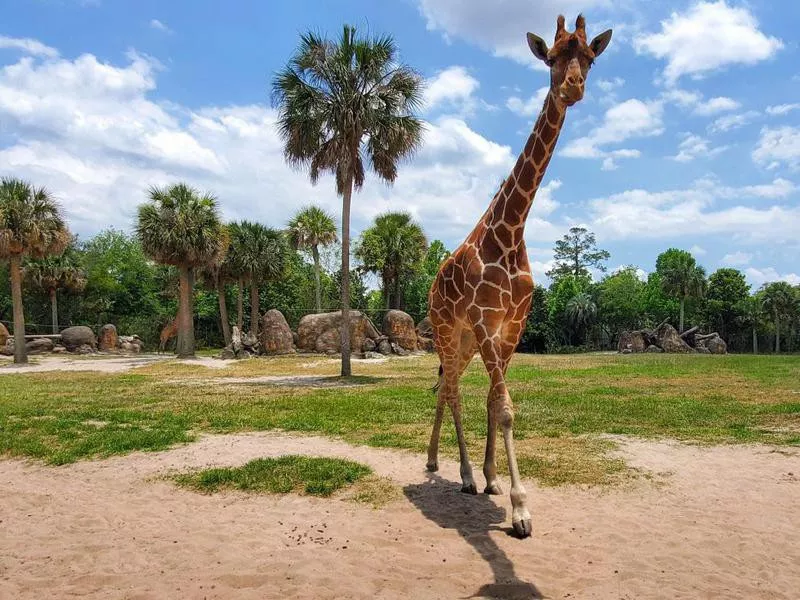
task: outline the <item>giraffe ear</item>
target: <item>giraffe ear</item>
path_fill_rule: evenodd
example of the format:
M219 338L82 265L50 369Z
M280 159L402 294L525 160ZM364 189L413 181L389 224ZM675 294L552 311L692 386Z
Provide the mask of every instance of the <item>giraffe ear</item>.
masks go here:
M532 33L528 32L527 35L527 41L530 49L535 57L545 62L548 61L547 55L548 49L546 42L540 37Z
M612 31L613 30L609 29L595 37L590 44L590 47L596 57L600 55L606 48L610 42L612 35Z

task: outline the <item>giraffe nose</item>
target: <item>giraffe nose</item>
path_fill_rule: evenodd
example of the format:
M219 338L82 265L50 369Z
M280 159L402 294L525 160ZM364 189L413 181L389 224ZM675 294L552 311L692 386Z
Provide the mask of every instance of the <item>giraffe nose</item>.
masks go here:
M566 83L570 86L582 86L585 80L582 74L579 72L577 73L571 73L567 75L566 79Z

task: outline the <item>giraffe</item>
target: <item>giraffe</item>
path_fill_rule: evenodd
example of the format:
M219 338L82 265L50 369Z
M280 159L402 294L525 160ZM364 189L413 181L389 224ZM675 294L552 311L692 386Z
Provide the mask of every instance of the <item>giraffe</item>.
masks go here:
M573 33L566 30L563 15L558 15L554 46L549 49L543 39L531 33L526 34L533 55L550 67L550 89L532 132L509 176L504 180L485 213L463 243L442 265L429 291L429 313L440 363L435 417L428 450L427 469L432 472L438 470L438 445L445 404L451 409L458 440L462 492L477 494L468 455L461 419L459 380L477 350L490 377L490 386L487 401L487 436L483 470L486 481L485 494L501 494L494 457L498 425L502 431L511 480L512 526L519 538L531 535L531 517L527 507L526 492L520 480L513 440L514 407L505 380L508 364L519 342L531 304L533 282L523 235L526 219L555 147L568 108L583 98L585 79L594 60L609 44L612 32L608 29L587 43L584 16L578 15Z
M167 344L171 338L176 336L178 332L177 318L169 322L162 330L160 336L159 353L164 353Z

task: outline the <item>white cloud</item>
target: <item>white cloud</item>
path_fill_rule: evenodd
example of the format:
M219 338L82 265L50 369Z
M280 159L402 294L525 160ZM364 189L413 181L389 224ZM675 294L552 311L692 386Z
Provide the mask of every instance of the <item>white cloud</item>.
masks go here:
M732 64L752 65L771 57L784 46L781 40L764 34L759 28L758 22L747 7L730 7L725 0L714 2L698 2L692 5L686 13L673 12L668 20L661 21L661 32L640 35L634 39L634 46L637 52L649 54L667 62L663 75L668 84L673 84L683 75L699 77Z
M428 30L441 31L447 40L459 38L475 44L481 48L490 51L496 56L510 58L520 63L544 70L545 66L531 54L525 39L525 31L531 31L551 43L555 32L556 18L559 13L576 16L581 10L586 11L595 7L607 7L611 5L610 0L542 0L535 2L528 0L498 0L492 3L481 0L417 0L421 13L425 17Z
M666 101L674 103L683 108L695 106L697 104L702 100L702 94L695 91L689 91L677 88L672 88L663 92L662 96Z
M553 198L553 193L562 186L562 182L555 178L539 188L536 194L531 212L536 216L540 215L547 216L557 209L560 203Z
M741 106L739 102L727 97L715 97L695 106L694 113L701 116L710 116L719 113L738 109Z
M670 157L674 160L680 162L689 162L701 157L712 157L724 151L728 146L721 146L713 148L709 147L709 140L695 134L687 133L679 145L677 155Z
M749 264L753 258L752 254L740 251L735 252L727 254L722 258L720 262L725 265L730 266L743 266Z
M786 190L786 185L780 181L772 182L770 189L764 186L722 187L713 181L699 180L688 188L654 192L642 189L634 189L589 201L589 213L592 218L592 229L605 239L673 239L690 236L721 235L743 242L778 244L796 242L796 233L800 228L800 205L776 205L760 208L741 205L714 207L715 202L721 199L756 197L776 197L777 189Z
M342 205L328 176L315 187L310 185L306 173L288 168L283 158L283 149L275 127L276 111L261 105L206 106L194 109L150 98L157 86L158 62L132 52L122 65L105 63L88 54L72 59L27 57L0 69L0 120L12 143L0 150L0 173L23 177L49 187L62 202L73 230L84 236L111 225L125 229L132 227L137 205L145 199L147 187L182 180L218 195L226 219L250 218L281 227L297 208L312 198L335 215ZM400 176L392 188L371 177L353 202L353 236L378 213L403 206L451 247L460 242L485 209L516 157L508 146L497 144L474 131L458 116L441 116L428 123L422 148L413 161L400 166ZM551 182L543 187L529 225L545 239L554 239L556 228L542 218L558 206L552 195L561 182Z
M710 132L724 132L742 127L750 123L761 115L756 111L746 111L746 112L723 116L716 119L707 127Z
M776 128L764 127L760 133L760 137L755 148L752 153L752 158L756 163L769 169L776 168L782 165L786 166L793 170L800 168L800 128L788 126L784 126Z
M173 30L163 22L159 20L154 18L150 22L149 24L151 28L168 34L172 34Z
M789 196L797 190L797 186L792 182L788 180L780 178L776 178L771 183L738 187L716 186L716 194L721 198L738 198L743 196L760 198L773 199L784 198Z
M800 103L789 103L785 104L768 106L766 109L766 114L773 116L778 116L787 114L792 111L800 109Z
M765 283L770 283L778 281L785 281L793 285L800 285L800 275L793 273L779 274L774 267L769 267L761 269L750 267L745 270L746 277L754 284L754 287L759 287Z
M545 86L538 89L535 94L531 96L528 100L524 100L516 96L509 97L506 103L507 108L516 114L522 116L530 116L537 115L542 109L546 97L549 92L549 87Z
M698 245L693 245L689 250L693 255L702 256L707 254L707 250L706 250L702 247Z
M570 141L559 154L573 158L604 158L603 166L606 170L615 168L614 158L634 158L640 155L638 150L624 149L611 151L603 150L603 146L620 143L632 138L650 137L660 135L664 130L662 121L663 105L660 101L643 101L636 99L630 99L608 109L605 114L602 123L590 131L588 135Z
M597 82L597 87L604 92L611 92L616 89L624 85L625 81L622 77L616 77L611 80L606 79L602 79Z
M465 67L456 65L444 69L428 80L425 90L425 97L426 111L434 108L443 106L468 111L474 108L474 101L473 94L480 86L479 81L469 73Z
M26 54L51 58L55 58L59 55L57 50L46 45L37 40L29 38L16 38L0 35L0 49L14 49L19 50Z

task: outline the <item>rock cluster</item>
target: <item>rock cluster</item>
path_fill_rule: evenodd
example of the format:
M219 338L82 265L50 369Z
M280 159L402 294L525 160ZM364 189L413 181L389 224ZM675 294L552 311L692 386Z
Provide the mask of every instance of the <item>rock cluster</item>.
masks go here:
M29 355L33 355L50 353L57 354L71 353L84 355L99 352L109 352L140 353L144 348L144 343L138 335L126 336L119 336L114 325L109 324L101 327L99 340L95 335L91 328L86 326L75 326L64 329L59 336L34 337L26 342L26 350ZM0 354L9 356L13 355L15 341L0 323Z
M697 333L698 327L694 327L681 334L669 323L664 322L654 329L645 329L633 331L625 331L620 336L618 346L619 352L625 354L645 352L656 353L664 352L669 353L690 353L727 354L727 345L717 332L703 335Z

